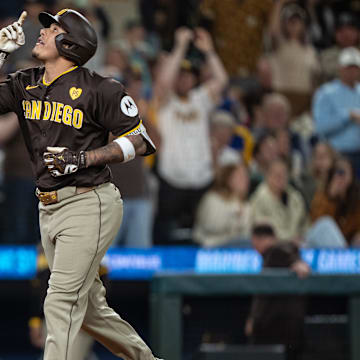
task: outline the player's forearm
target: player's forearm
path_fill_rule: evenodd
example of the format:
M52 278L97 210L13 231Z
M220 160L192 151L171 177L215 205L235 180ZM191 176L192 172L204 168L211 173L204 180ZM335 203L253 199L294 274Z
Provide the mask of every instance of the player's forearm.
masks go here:
M121 147L114 141L105 146L97 149L86 152L86 167L102 165L110 163L123 162L124 160L124 154ZM127 136L134 146L136 155L141 155L145 153L146 149L146 145L144 141L141 136Z

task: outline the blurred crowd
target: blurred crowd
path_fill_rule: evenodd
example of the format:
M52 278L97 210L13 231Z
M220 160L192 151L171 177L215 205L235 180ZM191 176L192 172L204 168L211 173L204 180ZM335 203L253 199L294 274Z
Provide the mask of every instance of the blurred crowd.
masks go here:
M301 247L360 247L360 86L360 36L359 5L358 1L286 0L185 0L140 0L131 2L131 15L117 14L116 2L101 0L58 1L54 0L24 0L23 8L29 13L24 25L26 44L11 55L2 69L2 76L22 68L39 65L31 58L31 51L39 34L38 13L46 9L53 12L69 7L79 10L89 18L98 32L99 46L96 54L86 66L102 75L112 77L122 82L137 104L142 118L158 149L156 155L149 158L139 158L129 163L111 165L114 181L121 191L125 208L123 225L114 242L114 246L147 247L154 245L194 244L205 247L230 246L252 246L252 232L260 226L269 226L279 244L291 243ZM14 114L6 114L0 119L1 177L0 204L1 208L0 239L3 244L38 244L37 208L30 162ZM10 23L19 16L19 3L0 4L0 27Z

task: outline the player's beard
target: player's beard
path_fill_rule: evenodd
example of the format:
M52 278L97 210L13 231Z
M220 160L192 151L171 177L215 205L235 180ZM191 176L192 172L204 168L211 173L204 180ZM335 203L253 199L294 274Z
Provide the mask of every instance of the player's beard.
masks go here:
M37 45L33 47L32 52L32 57L37 60L42 62L46 61L49 56L48 51L45 50L44 47L39 47L41 46Z
M39 58L39 55L37 51L36 46L32 49L32 54L31 52L32 57L38 60L42 60Z

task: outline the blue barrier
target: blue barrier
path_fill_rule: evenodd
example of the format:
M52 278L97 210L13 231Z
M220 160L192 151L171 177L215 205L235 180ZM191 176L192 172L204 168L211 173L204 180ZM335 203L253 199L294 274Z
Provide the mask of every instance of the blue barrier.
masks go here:
M2 245L0 248L0 279L27 279L31 278L35 275L36 271L36 266L37 252L35 246L10 246Z
M181 273L188 272L202 274L255 274L261 271L262 261L261 256L252 249L227 248L221 249L202 249L194 247L155 247L147 249L109 248L103 262L108 266L110 279L119 280L123 279L150 280L155 272L168 272ZM360 250L354 249L303 249L302 258L311 266L313 273L326 274L360 274ZM0 279L29 279L33 277L36 271L36 246L6 246L2 245L0 249Z

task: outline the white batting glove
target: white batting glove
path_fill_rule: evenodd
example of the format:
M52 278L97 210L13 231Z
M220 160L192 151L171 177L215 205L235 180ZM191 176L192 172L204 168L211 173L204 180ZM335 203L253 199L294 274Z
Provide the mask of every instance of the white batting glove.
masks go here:
M18 21L8 26L1 29L0 32L0 51L7 53L11 53L17 49L21 46L25 44L25 36L22 28L22 24L26 16L26 12L23 12L20 17Z

